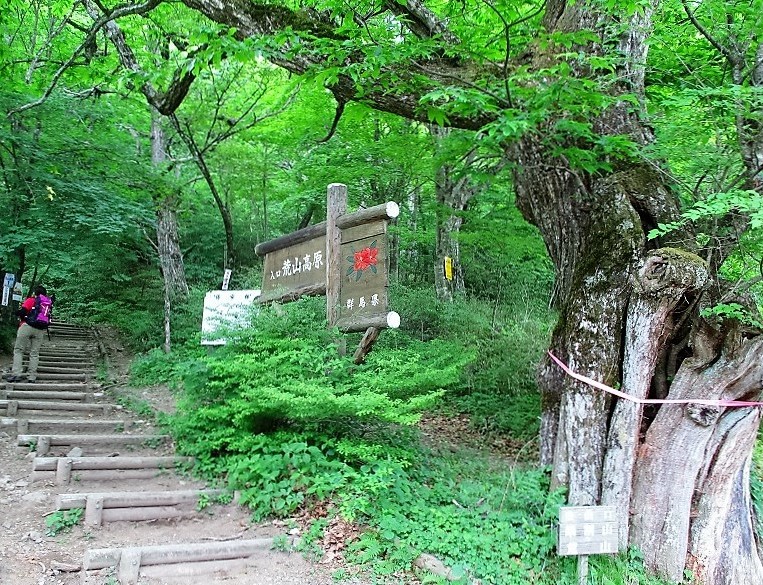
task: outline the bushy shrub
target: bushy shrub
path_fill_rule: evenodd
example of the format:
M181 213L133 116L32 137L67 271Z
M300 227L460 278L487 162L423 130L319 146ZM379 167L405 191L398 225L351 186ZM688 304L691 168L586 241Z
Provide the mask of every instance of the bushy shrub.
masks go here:
M195 457L201 471L213 475L226 475L232 488L245 490L245 500L261 514L289 513L307 497L320 496L356 478L358 469L384 461L394 461L405 467L413 458L406 448L394 444L402 428L414 424L423 410L431 408L445 390L458 382L461 371L471 358L459 343L443 341L409 342L402 347L373 350L364 364L356 365L337 351L338 332L326 330L321 302L307 299L277 310L263 308L250 328L226 334L230 342L210 355L187 354L189 359L173 366L170 375L182 375L183 391L178 401L178 412L171 422L181 452ZM290 496L270 498L274 489L295 492ZM159 358L152 361L155 370L161 370Z
M484 431L508 434L517 438L527 439L537 434L540 411L540 399L535 378L537 365L547 346L553 321L548 314L540 315L533 306L519 308L515 306L504 307L500 310L473 299L457 299L452 302L438 302L432 289L394 289L395 307L404 316L400 335L386 335L378 342L382 347L403 346L410 340L444 340L457 341L467 347L474 358L462 369L460 382L450 388L439 404L442 409L469 414L474 426Z

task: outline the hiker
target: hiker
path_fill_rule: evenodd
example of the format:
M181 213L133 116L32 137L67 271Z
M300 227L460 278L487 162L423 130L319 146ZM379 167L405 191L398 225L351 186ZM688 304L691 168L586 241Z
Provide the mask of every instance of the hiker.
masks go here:
M34 383L36 379L40 348L50 321L52 302L43 286L38 285L34 289L32 296L25 300L18 312L20 322L14 347L12 372L3 376L6 381L13 382L27 381ZM23 373L23 362L25 354L28 354L29 359L26 376Z

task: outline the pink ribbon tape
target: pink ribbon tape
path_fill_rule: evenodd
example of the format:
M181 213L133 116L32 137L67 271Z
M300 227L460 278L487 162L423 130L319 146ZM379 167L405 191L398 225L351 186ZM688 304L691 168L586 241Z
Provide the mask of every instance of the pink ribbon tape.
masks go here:
M595 380L572 371L569 367L549 351L547 355L567 374L573 378L599 389L624 399L640 404L696 404L706 406L731 407L752 407L763 406L763 402L751 401L721 400L695 399L643 399L627 394Z

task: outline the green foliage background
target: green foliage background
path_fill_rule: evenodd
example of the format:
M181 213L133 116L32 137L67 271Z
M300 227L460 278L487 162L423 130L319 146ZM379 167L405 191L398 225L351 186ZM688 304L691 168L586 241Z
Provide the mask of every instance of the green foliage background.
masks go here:
M589 118L613 103L604 90L615 81L616 53L577 64L603 73L596 82L574 78L566 61L553 64L540 73L555 81L540 84L524 66L482 91L443 86L432 89L420 104L434 121L496 109L495 92L508 90L525 108L508 108L480 134L455 133L447 143L436 145L427 127L349 103L332 139L326 141L336 104L325 88L341 73L349 74L360 90L402 88L403 79L380 75L383 65L409 62L438 50L433 42L402 39L388 22L372 21L369 29L347 27L348 40L328 41L335 59L326 68L291 77L262 60L285 41L238 43L228 30L203 22L177 5L164 5L148 19L133 17L119 21L128 35L138 35L137 56L149 73L124 72L103 39L62 75L57 89L40 106L0 119L0 269L23 274L26 286L42 281L56 296L58 318L115 327L139 357L133 369L133 384L169 384L177 396L178 413L165 421L183 452L197 457L199 474L238 491L256 519L323 509L368 528L350 548L351 559L372 565L379 575L397 577L421 551L437 554L463 576L501 583L575 583L573 560L554 557L553 522L563 494L549 492L547 471L531 466L540 409L534 373L553 324L553 270L540 237L514 207L510 167L492 176L480 166L458 166L466 150L479 141L481 156L497 158L500 143L539 129L550 117L566 114L546 131L546 143L584 172L598 173L637 158L661 163L685 208L681 223L697 226L699 248L728 234L717 220L728 213L747 212L752 226L721 271L763 305L760 275L763 246L760 196L731 182L741 167L733 114L741 103L751 111L761 106L760 88L730 82L724 62L687 21L679 1L660 4L648 60L646 107L657 141L642 151L622 137L597 137ZM401 331L385 331L365 364L356 367L336 353L337 332L326 330L320 301L304 301L277 311L264 309L224 348L210 355L198 344L203 293L219 286L225 260L221 215L176 135L170 141L171 165L151 164L151 114L139 89L146 80L163 89L179 70L198 75L178 113L179 123L200 143L251 106L251 125L206 153L210 172L232 216L236 258L231 288L259 288L262 262L254 253L255 244L324 219L326 184L348 184L351 209L396 200L404 211L390 233L397 241L391 306L404 317ZM0 23L12 32L0 46L0 110L5 114L39 98L81 40L74 27L64 27L48 46L36 33L28 2L10 0L0 14ZM451 56L482 62L520 57L534 43L556 42L572 51L592 34L545 36L524 5L433 2L465 41ZM442 163L486 187L459 213L465 222L458 236L466 289L453 303L438 303L432 287L438 214L434 178ZM172 306L172 355L162 353L163 289L154 243L157 205L168 195L175 195L190 297ZM483 445L502 441L514 447L508 454L441 449L429 442L419 418L464 416ZM658 583L644 572L637 550L592 562L592 580L597 583ZM758 32L760 1L736 4L733 34L743 40ZM8 352L16 332L11 306L1 311L0 347ZM43 22L56 22L71 9L65 2L35 3ZM752 492L758 515L763 507L760 446L755 453ZM706 23L721 22L729 3L703 2L699 15ZM150 49L170 31L200 52L173 44L162 58ZM711 310L759 324L759 320L728 305ZM514 22L510 44L494 41L504 21ZM347 50L356 42L367 58L346 64ZM627 14L635 3L601 5ZM329 519L315 515L314 539ZM327 1L319 6L341 12L344 8ZM663 235L677 226L659 226Z

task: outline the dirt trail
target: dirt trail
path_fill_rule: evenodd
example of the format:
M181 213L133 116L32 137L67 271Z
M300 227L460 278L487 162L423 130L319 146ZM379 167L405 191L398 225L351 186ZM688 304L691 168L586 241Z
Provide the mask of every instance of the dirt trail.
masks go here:
M59 462L111 457L122 460L139 457L172 455L172 445L160 440L131 444L102 445L88 442L82 435L104 434L91 421L107 419L120 421L116 430L123 435L148 435L157 432L150 423L117 406L109 394L120 391L152 402L156 408L171 408L171 398L167 390L118 387L107 394L93 378L98 342L95 338L82 339L73 332L64 336L62 327L44 347L37 384L0 384L0 584L5 585L158 585L166 583L249 585L328 585L335 582L328 567L306 561L301 554L279 552L266 545L228 569L213 574L148 576L152 570L137 561L141 568L132 573L125 547L141 547L145 563L147 547L185 544L181 553L191 549L192 545L237 546L243 542L289 536L283 523L250 524L249 514L234 504L183 507L184 517L136 521L105 521L99 526L91 521L107 511L96 506L88 509L89 525L81 521L70 530L51 535L45 520L62 517L56 503L62 495L126 492L159 493L202 489L207 486L169 470L146 479L118 476L108 480L92 480L86 471L69 470ZM23 404L50 399L49 392L58 392L79 404L114 404L110 412L35 410L23 409ZM120 549L123 558L119 565L83 571L98 549ZM66 433L78 435L73 444L56 445L62 435L53 430L35 431L37 427L61 428L61 419L69 421ZM120 348L115 343L109 349L112 369L119 366ZM56 465L52 471L33 471L44 459ZM30 437L31 445L19 446L19 435ZM86 379L72 380L81 372L87 372ZM67 369L66 359L79 364ZM171 566L186 571L189 564ZM3 366L8 367L9 357L3 355ZM343 581L361 585L361 581ZM81 447L82 453L70 451ZM42 366L47 361L54 365Z

